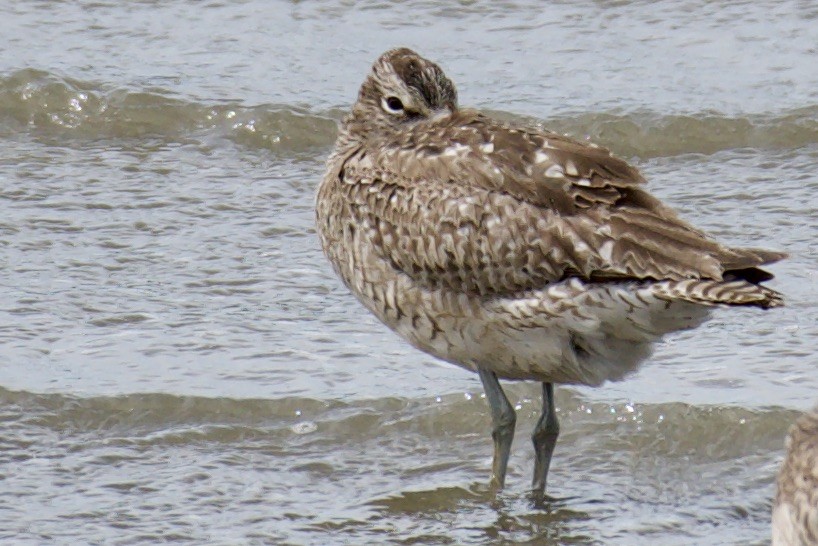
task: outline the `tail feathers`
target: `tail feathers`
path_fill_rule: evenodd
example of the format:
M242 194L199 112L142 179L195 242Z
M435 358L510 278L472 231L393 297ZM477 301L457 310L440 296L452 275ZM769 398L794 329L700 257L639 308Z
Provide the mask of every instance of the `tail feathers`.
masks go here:
M729 249L733 256L733 260L727 259L723 264L725 270L722 280L726 283L741 281L756 285L774 278L773 274L759 267L757 267L779 261L789 256L784 252L753 248ZM717 302L738 305L754 305L765 308L783 305L782 295L774 291L760 286L755 286L755 290L749 290L761 298L760 303L754 302L743 303L744 298L740 298L742 303L734 302ZM742 286L741 293L746 292Z
M784 303L782 294L768 288L741 279L728 281L721 281L706 279L688 279L680 281L665 281L652 285L652 291L656 297L668 301L685 301L707 305L716 305L753 306L765 309L782 306Z

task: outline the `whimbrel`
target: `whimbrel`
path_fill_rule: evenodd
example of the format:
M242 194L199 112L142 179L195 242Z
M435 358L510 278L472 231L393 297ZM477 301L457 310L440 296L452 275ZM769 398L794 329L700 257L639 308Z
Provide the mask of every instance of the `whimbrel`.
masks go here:
M455 87L438 65L405 48L389 50L376 60L350 113L345 117L317 194L316 217L322 248L345 285L372 313L418 349L478 373L492 413L494 449L491 483L502 488L517 417L498 379L541 381L543 411L534 429L535 462L533 491L542 495L559 430L553 384L595 385L623 378L649 356L652 344L666 333L699 325L714 305L772 307L783 304L781 294L759 285L773 276L758 267L784 258L784 253L758 249L725 247L678 217L674 211L649 193L637 169L598 146L521 124L496 120L475 110L459 108Z
M787 454L778 476L777 490L772 519L772 546L818 546L818 406L811 411L801 416L791 428L787 440Z

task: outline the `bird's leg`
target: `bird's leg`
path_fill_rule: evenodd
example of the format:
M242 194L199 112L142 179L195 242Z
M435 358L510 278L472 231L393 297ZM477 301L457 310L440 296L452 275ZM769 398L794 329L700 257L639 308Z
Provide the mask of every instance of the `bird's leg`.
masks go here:
M555 409L553 383L543 383L543 394L542 413L533 431L532 438L535 450L535 465L532 489L534 495L540 497L544 494L549 467L559 433L559 425Z
M504 484L509 456L515 430L516 416L515 412L504 393L495 373L484 369L478 369L479 376L482 381L491 412L493 426L492 435L494 443L494 454L493 459L491 485L495 487L502 488Z

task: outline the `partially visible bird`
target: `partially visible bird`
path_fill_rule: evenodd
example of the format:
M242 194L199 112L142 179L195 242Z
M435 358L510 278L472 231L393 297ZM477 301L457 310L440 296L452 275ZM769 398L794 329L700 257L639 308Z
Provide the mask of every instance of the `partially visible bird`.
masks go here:
M818 546L818 406L811 411L801 416L791 428L786 442L787 454L779 473L777 481L777 491L772 518L772 546Z
M542 495L559 430L552 389L554 383L592 385L623 378L649 356L652 344L665 333L700 325L714 305L772 307L782 305L782 295L759 284L773 276L758 267L786 256L776 251L723 246L681 219L645 189L645 181L637 169L598 146L514 122L499 121L477 111L458 108L456 88L439 66L407 48L384 52L365 79L351 113L345 117L316 196L317 227L324 252L347 287L377 317L420 350L479 373L492 413L494 447L492 483L502 488L517 417L497 379L530 380L542 382L542 414L532 433L535 450L534 492Z

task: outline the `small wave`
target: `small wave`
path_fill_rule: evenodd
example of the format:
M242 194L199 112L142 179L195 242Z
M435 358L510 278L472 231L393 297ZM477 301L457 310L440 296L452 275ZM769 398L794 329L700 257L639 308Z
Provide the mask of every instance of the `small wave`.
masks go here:
M153 317L140 313L123 313L121 314L115 314L106 316L89 321L91 325L104 327L105 326L115 326L133 324L149 320Z
M285 429L308 420L307 416L345 410L347 403L294 397L267 400L190 396L159 393L138 393L113 396L98 396L86 397L56 393L40 393L10 390L0 387L0 407L6 420L24 422L27 426L80 433L96 433L108 431L117 436L126 435L128 430L147 432L170 428L211 426L217 428L235 425L242 427L274 426L277 422Z
M638 112L626 114L606 113L588 113L545 121L528 118L521 120L537 127L567 134L580 140L587 140L604 145L623 157L637 156L642 158L663 157L695 153L709 155L725 150L743 148L774 150L799 148L818 143L818 104L781 113L766 115L760 114L732 117L713 112L690 115L661 115L649 112ZM499 113L500 117L511 119L510 115Z
M207 142L213 138L227 138L242 146L274 150L290 154L322 152L333 145L342 109L319 114L295 106L270 104L247 106L236 102L208 105L181 99L159 88L143 91L107 88L103 85L78 80L35 69L23 69L0 77L0 134L24 131L37 135L87 139L156 137L179 141L191 139ZM518 117L504 112L493 112L498 118L516 120L605 145L621 156L648 158L694 153L709 154L735 148L778 149L798 148L818 143L818 104L783 112L732 117L713 112L686 115L668 115L651 112L601 112L570 115L548 120Z
M0 78L0 134L24 131L37 135L87 139L164 137L173 140L195 139L204 140L214 137L224 137L251 148L266 148L289 153L330 147L335 138L336 122L331 115L316 115L298 107L271 105L246 106L236 103L210 105L182 100L160 89L137 91L121 89L108 90L103 86L32 69L23 69Z
M488 432L488 408L483 398L455 393L429 399L382 398L348 401L292 397L273 399L241 399L163 394L157 393L83 397L60 394L13 391L0 387L0 405L5 421L25 423L27 427L125 437L151 438L160 443L168 432L178 441L188 438L196 441L246 435L314 435L335 438L339 441L362 441L374 437L400 437L414 432L443 440L451 436L472 437L476 430ZM693 406L678 403L644 404L621 403L609 404L589 401L571 389L563 388L558 392L558 412L567 438L587 435L607 449L619 449L622 442L657 452L688 452L703 444L711 446L711 455L731 456L736 438L764 437L777 446L783 439L783 433L798 415L797 411L781 408L750 409L731 406ZM540 410L540 401L535 397L526 397L524 389L511 389L523 394L517 405L520 432L534 425ZM664 444L656 444L659 436L666 438Z

